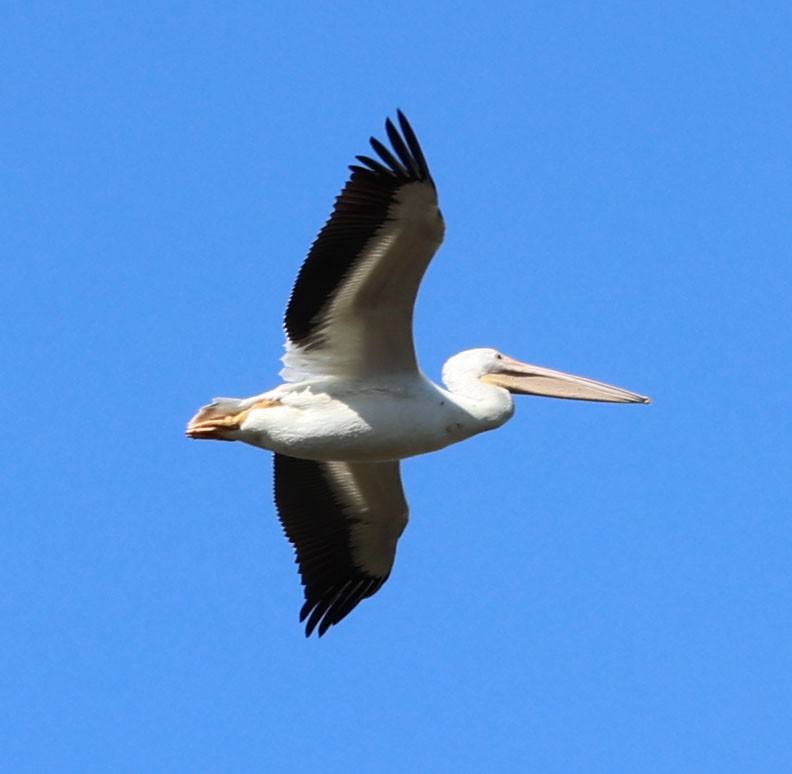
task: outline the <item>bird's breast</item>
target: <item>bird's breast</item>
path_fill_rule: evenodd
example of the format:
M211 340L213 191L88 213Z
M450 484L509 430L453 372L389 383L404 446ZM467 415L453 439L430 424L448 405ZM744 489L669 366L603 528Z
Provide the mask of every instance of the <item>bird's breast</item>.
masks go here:
M359 461L381 461L402 459L438 450L476 433L464 412L438 394L389 393L385 390L370 389L352 394L332 396L325 393L295 395L292 400L281 399L281 405L251 412L242 429L239 440L279 453L307 459Z

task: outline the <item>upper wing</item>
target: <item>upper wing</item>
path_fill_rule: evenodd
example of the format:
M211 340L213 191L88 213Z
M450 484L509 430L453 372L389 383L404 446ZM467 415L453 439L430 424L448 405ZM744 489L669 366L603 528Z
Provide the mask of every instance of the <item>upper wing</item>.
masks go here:
M301 610L300 621L307 619L306 637L318 626L319 637L346 616L361 600L374 594L388 578L394 561L397 542L407 523L408 507L403 493L398 462L370 463L322 462L300 459L274 454L275 498L280 520L287 537L294 546L303 582L306 601Z
M380 160L358 155L361 165L351 165L352 175L336 200L331 216L319 234L298 274L285 314L287 345L282 376L290 381L321 375L355 376L382 375L417 370L412 333L412 315L418 287L428 265L443 239L444 226L430 172L415 134L401 111L397 112L401 134L390 120L386 120L386 129L393 151L374 138L369 141Z

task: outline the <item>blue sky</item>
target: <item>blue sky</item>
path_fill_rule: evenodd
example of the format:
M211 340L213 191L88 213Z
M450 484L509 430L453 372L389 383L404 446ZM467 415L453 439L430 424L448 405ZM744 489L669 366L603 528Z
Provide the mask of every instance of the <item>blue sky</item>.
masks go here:
M3 771L729 772L790 770L792 675L790 356L792 82L789 78L792 13L786 3L273 3L77 3L8 4L0 33L2 244L2 439L0 765ZM305 640L296 619L302 595L291 553L274 516L269 455L244 446L189 442L181 433L191 413L213 395L251 395L275 385L282 345L280 322L291 282L352 161L400 106L416 128L437 183L449 231L418 298L416 338L424 370L435 379L445 358L470 346L496 346L514 357L611 382L653 396L650 408L521 399L513 422L496 432L403 465L411 516L390 582L322 640Z

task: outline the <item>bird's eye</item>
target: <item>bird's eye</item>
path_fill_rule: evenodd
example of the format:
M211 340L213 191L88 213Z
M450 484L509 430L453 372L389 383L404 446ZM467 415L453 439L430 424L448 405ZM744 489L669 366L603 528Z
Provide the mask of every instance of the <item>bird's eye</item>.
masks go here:
M501 360L503 359L503 355L500 353L496 353L495 357L497 360Z

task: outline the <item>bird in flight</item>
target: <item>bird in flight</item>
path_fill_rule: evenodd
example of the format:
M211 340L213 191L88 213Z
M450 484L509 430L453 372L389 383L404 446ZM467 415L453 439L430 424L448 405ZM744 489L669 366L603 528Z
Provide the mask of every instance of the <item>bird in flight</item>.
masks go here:
M308 637L316 630L320 636L348 615L362 600L375 594L391 574L398 542L409 516L401 481L399 460L434 451L503 425L514 414L513 394L616 403L650 403L648 398L614 386L519 361L491 348L469 349L450 358L441 370L445 388L431 382L417 365L412 329L413 309L421 279L443 239L444 227L435 185L416 135L400 110L395 123L388 119L384 126L391 147L371 137L372 156L358 156L348 180L299 271L285 313L285 350L280 386L251 398L218 398L198 411L186 427L189 438L239 441L274 452L275 503L284 532L295 550L306 598L299 616Z

